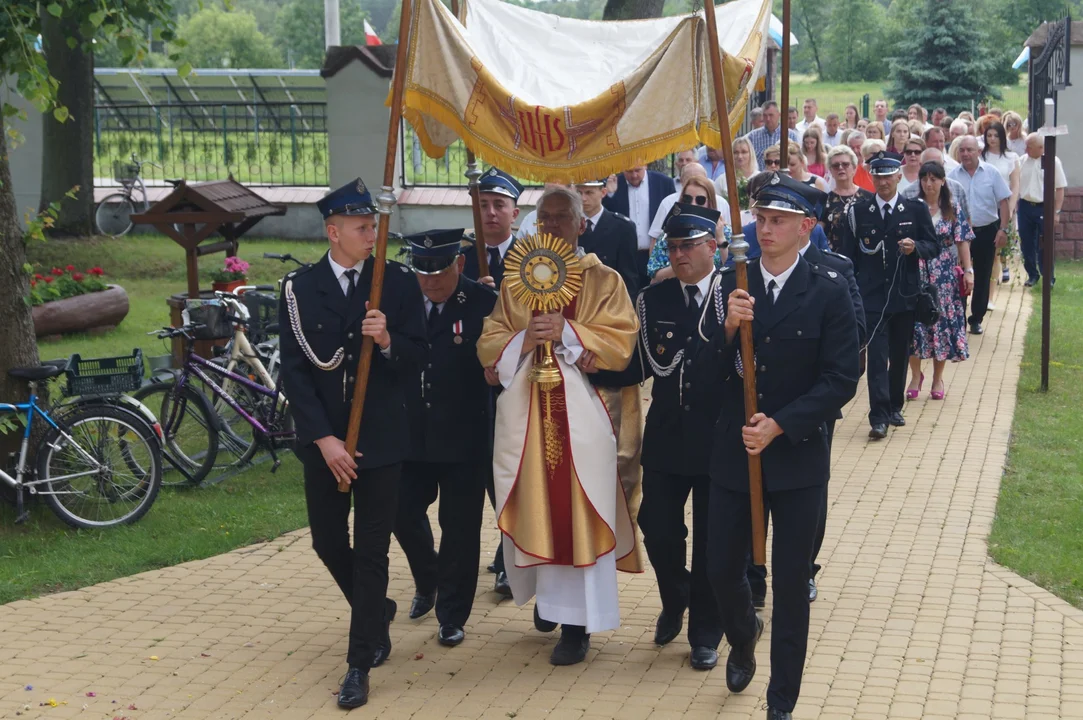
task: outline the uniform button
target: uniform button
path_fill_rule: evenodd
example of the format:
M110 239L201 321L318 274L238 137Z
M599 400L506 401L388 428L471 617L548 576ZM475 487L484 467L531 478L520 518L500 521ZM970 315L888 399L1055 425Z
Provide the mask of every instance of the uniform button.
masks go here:
M797 333L798 336L800 336L802 335L802 331L800 330L798 330Z
M685 405L684 408L685 411L690 411L690 405Z
M691 343L692 341L692 337L690 336L686 338L686 343Z
M348 379L349 384L350 383L353 383L355 380L354 376L350 376Z
M688 367L690 367L692 363L691 359L689 359L685 361L685 365Z
M433 346L430 342L428 345L429 350L430 349L434 348L433 347Z
M433 365L430 363L427 364L427 369L432 369Z
M685 383L684 388L686 389L690 389L691 387L691 383Z
M431 404L432 403L426 402L426 408L431 408Z
M767 369L766 366L762 365L759 368L759 372L764 373L762 372L766 372Z
M316 329L318 330L322 330L322 324L317 324Z
M347 339L351 340L354 338L354 334L352 332L347 334Z
M765 338L765 343L769 343L771 342L771 338L769 336Z
M348 361L352 361L353 360L353 356L352 355L348 355L347 358Z
M758 393L757 396L757 398L761 400L763 399L763 395L762 393Z
M431 383L426 383L426 389L431 389Z

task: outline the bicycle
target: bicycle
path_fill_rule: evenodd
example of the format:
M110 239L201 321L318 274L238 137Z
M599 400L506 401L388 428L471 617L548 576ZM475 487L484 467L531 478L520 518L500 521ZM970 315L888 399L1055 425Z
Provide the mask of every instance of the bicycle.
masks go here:
M137 191L141 198L138 212L145 212L149 207L146 188L141 177L143 165L149 165L163 170L162 166L150 161L140 161L133 151L130 163L114 161L114 177L121 185L121 190L105 197L96 207L95 220L99 233L113 237L121 237L130 231L134 225L130 217L137 212L137 205L133 199ZM164 181L176 187L182 180L180 179L167 179Z
M250 461L259 446L269 451L273 462L272 473L282 464L276 451L291 444L295 436L285 397L282 393L202 357L194 352L193 341L217 334L213 328L201 335L199 331L208 329L204 323L189 323L177 328L165 328L155 333L161 339L184 338L186 357L182 370L174 371L172 382L159 381L143 387L134 396L157 412L163 435L163 457L192 485L199 485L212 470L222 442L231 453L230 445L238 442L236 432L224 424L210 400L192 381L196 379L251 427L254 439L234 464L243 465ZM251 399L250 407L246 408L220 386L213 377L227 379L243 388Z
M91 385L100 385L102 380L133 375L135 362L142 376L142 355L136 350L124 372L108 374L108 361L123 361L129 358L82 360L77 355L67 362L51 362L38 367L10 369L8 375L28 382L30 398L26 403L0 403L0 415L25 413L23 438L12 476L0 468L0 481L15 491L16 523L25 522L29 517L24 495L41 496L60 520L75 528L101 528L133 523L145 515L157 497L162 482L162 450L155 425L148 422L144 414L110 397L80 397L51 411L38 404L37 383L68 373L68 394L80 394L87 378L92 378ZM35 445L36 469L29 468L29 450L36 417L48 426ZM93 372L79 375L80 364Z

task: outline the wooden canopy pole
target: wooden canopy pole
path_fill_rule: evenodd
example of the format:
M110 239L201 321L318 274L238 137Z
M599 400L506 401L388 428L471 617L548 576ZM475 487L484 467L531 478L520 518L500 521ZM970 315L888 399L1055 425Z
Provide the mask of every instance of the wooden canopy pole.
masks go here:
M781 117L780 126L781 130L780 137L780 172L788 173L789 162L788 145L788 112L790 100L790 51L791 13L791 0L783 0L783 15L782 19L783 29L781 81Z
M386 254L390 216L396 200L393 189L395 162L401 118L406 68L406 55L412 11L411 0L402 0L402 8L395 68L393 77L387 149L381 191L376 198L379 215L378 235L375 250L375 262L369 300L369 310L376 310L380 308L386 264ZM355 376L356 380L349 419L345 448L351 457L355 454L357 445L374 349L373 337L364 336ZM338 488L340 492L350 492L350 485L340 482Z
M725 165L728 196L733 232L730 249L734 256L738 289L748 292L747 261L748 244L743 238L737 184L725 83L713 0L707 0L704 5L716 107ZM748 455L753 562L758 565L766 565L766 529L764 513L761 461L760 455ZM750 322L742 322L740 335L742 360L744 369L744 392L746 423L757 411L757 402L752 327Z
M475 241L475 250L477 257L479 272L479 278L489 275L487 248L484 239L480 203L479 180L482 173L478 168L474 153L467 148L467 168L465 175L468 179L472 207ZM451 11L465 27L465 18L460 17L458 0L451 0Z

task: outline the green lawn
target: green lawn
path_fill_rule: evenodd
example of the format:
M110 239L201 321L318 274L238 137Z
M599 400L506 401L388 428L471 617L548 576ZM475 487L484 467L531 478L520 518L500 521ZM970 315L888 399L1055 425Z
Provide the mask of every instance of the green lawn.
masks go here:
M1002 484L990 546L990 554L997 561L1079 607L1083 607L1083 417L1079 410L1083 405L1083 263L1061 263L1057 270L1057 281L1052 297L1050 392L1040 393L1041 311L1041 288L1034 287L1035 309L1028 326L1007 468Z
M207 557L277 536L307 525L299 463L287 453L279 471L272 476L269 463L258 464L218 485L189 489L164 488L148 515L134 525L105 531L75 531L62 524L43 503L33 505L31 522L16 527L12 507L0 501L0 603L84 586L146 570ZM130 295L131 313L115 331L96 337L75 335L56 341L38 343L42 358L64 357L76 351L87 357L127 354L135 347L143 347L145 356L168 353L161 341L145 336L146 331L169 324L166 296L185 290L184 255L178 245L160 235L142 235L113 240L51 241L31 247L30 260L45 267L72 264L79 268L102 265L108 280L122 285ZM253 264L248 274L253 283L272 283L287 270L279 262L262 260L262 252L289 252L302 259L314 262L324 251L324 244L274 240L242 241L240 256ZM209 286L209 272L222 261L222 254L201 259L202 285Z
M790 90L790 104L800 109L804 99L811 97L817 100L820 118L834 111L844 118L845 105L852 103L862 107L861 100L864 94L869 94L869 109L870 117L873 110L873 103L878 99L885 98L884 87L887 83L835 83L814 81L808 76L795 75L791 77ZM992 106L1019 112L1025 117L1027 113L1027 87L1025 83L1015 86L1003 86L998 88L1003 96L1003 100L993 102Z

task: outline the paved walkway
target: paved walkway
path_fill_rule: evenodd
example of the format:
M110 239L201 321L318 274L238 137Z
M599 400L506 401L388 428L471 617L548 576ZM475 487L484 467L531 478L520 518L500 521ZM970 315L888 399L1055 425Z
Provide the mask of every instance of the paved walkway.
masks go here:
M946 401L919 400L907 405L907 425L879 444L866 442L867 397L862 390L836 432L834 474L820 598L812 607L811 643L797 719L906 718L977 720L992 718L1083 718L1083 613L990 561L985 552L1009 435L1029 300L1018 287L1001 293L985 335L972 344L972 360L948 368ZM0 717L175 718L281 718L338 717L333 695L344 669L347 606L311 550L307 531L213 558L0 608ZM687 667L687 648L680 640L659 651L651 642L659 608L653 574L621 577L622 629L595 635L588 664L556 669L546 662L554 640L532 630L531 608L495 603L487 573L462 647L447 650L435 643L436 620L397 620L392 627L394 650L388 665L373 672L372 699L358 718L622 718L762 718L767 677L767 640L760 647L761 672L745 694L729 695L721 668L705 674ZM403 612L413 594L403 555L394 547L390 593ZM487 530L483 548L492 549L496 534Z

